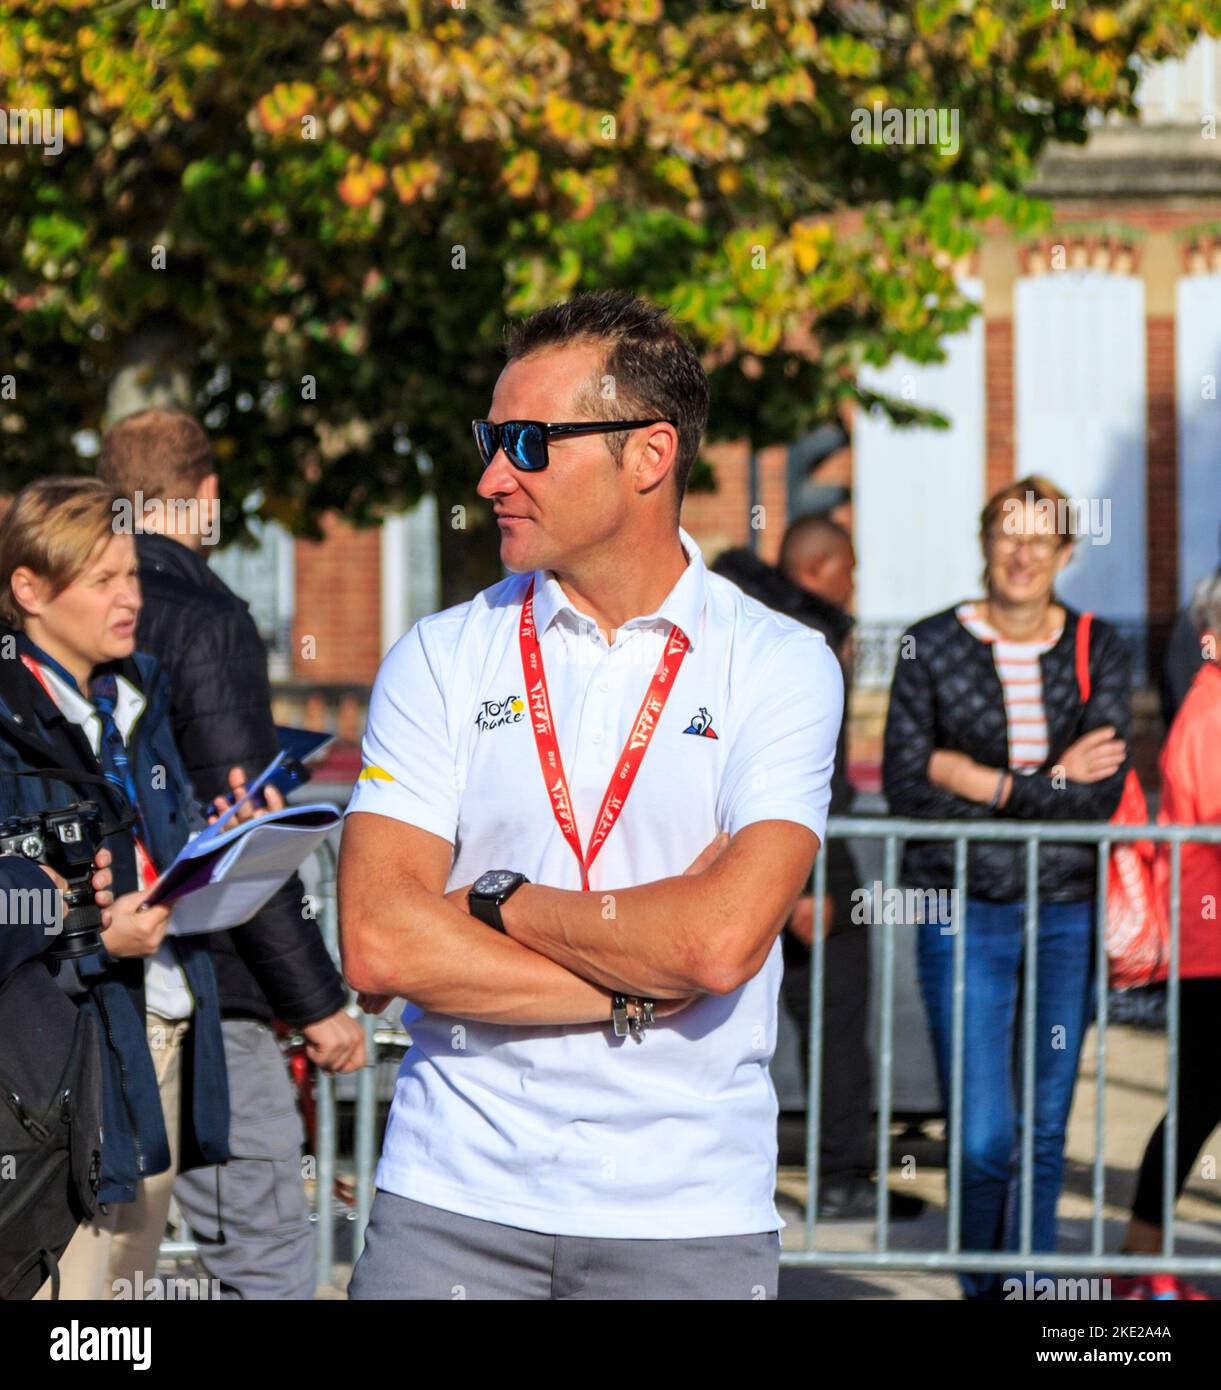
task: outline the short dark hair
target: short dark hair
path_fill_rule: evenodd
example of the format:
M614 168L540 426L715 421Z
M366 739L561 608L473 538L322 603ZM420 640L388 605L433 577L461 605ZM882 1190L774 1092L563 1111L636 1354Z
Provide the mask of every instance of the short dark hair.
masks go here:
M791 521L782 538L777 567L787 572L796 563L803 548L810 541L820 542L828 549L841 545L852 550L852 539L850 533L840 524L824 513L807 513Z
M578 393L575 404L594 419L667 418L677 421L678 449L673 471L679 508L693 463L697 456L707 419L709 399L708 379L698 356L666 310L621 290L585 292L507 325L505 335L507 355L510 362L543 350L587 342L605 342L606 350L601 372ZM604 435L617 467L622 465L627 433ZM606 398L600 382L609 377L614 382L614 397Z
M188 492L192 494L207 475L214 471L212 451L206 432L194 418L182 411L159 408L147 408L128 415L111 426L104 435L97 467L98 476L118 491L130 497L139 492L151 499L170 499Z

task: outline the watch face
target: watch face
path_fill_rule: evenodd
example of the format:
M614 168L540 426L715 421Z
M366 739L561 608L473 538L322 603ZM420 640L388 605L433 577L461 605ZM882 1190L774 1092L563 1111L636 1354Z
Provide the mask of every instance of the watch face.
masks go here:
M485 871L474 883L472 891L482 896L494 897L511 887L520 878L516 871Z

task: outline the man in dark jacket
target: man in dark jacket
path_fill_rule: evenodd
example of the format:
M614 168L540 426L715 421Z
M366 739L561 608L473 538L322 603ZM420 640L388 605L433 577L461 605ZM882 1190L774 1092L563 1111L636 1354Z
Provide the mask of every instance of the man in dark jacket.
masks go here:
M178 1181L174 1195L199 1240L202 1261L231 1297L308 1300L313 1294L312 1236L300 1165L304 1131L271 1024L275 1017L304 1032L310 1058L327 1071L348 1072L365 1065L364 1028L343 1010L347 994L295 875L249 924L208 938L218 979L231 1090L233 1159L224 1168L195 1172ZM133 502L144 604L138 634L138 645L156 655L171 675L173 728L198 796L209 800L228 791L224 770L236 762L253 778L277 753L264 646L246 605L208 568L202 546L216 537L217 480L206 435L194 419L176 412L144 410L119 421L105 436L98 472Z
M862 1219L876 1214L871 1112L872 1085L867 1033L870 968L868 927L852 923L852 896L859 880L846 842L837 836L827 843L827 896L824 919L826 937L822 1088L821 1093L819 1219ZM850 635L853 622L846 609L851 600L855 559L850 537L842 527L821 515L807 515L792 521L782 541L779 567L771 567L745 548L724 552L711 567L759 601L822 632L843 667L846 709L851 683ZM813 903L809 896L800 899L784 932L784 998L800 1032L803 1075L808 1083L810 1012L809 1008ZM846 718L841 726L831 787L831 815L850 813L855 794L846 774ZM890 1193L891 1217L916 1216L924 1204L903 1194Z

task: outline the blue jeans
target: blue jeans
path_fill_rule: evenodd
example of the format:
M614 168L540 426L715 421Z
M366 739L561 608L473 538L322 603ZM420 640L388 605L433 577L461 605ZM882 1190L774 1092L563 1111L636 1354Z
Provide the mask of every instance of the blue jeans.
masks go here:
M964 1018L961 1249L987 1251L1019 1248L1022 1062L1019 999L1023 970L1024 902L1002 904L967 899ZM1092 901L1039 905L1035 1061L1032 1217L1032 1250L1053 1251L1056 1246L1056 1209L1062 1183L1065 1135L1084 1036L1093 1015L1093 905ZM951 1073L952 984L954 935L935 922L919 924L918 975L933 1042L948 1120ZM966 1297L1000 1297L1003 1275L965 1272L958 1277Z

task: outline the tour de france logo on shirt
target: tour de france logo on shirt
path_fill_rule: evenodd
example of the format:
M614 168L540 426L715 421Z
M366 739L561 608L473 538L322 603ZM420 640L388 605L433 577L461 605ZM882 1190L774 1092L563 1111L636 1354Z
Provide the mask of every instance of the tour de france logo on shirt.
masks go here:
M525 701L517 694L500 700L484 700L476 712L475 721L479 730L489 730L508 724L519 723L525 716Z

